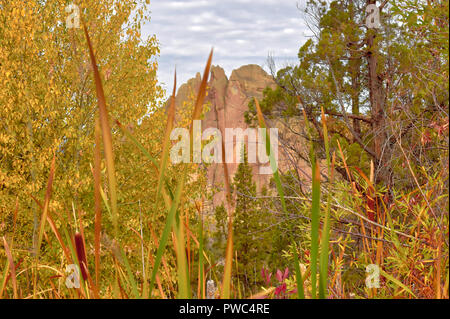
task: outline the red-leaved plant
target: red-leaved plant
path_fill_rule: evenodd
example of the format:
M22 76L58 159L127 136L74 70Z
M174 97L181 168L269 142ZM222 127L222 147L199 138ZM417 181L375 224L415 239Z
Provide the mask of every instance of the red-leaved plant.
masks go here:
M281 270L277 269L276 276L276 278L278 282L274 292L274 298L279 299L285 299L291 295L292 294L296 293L297 291L296 289L288 291L287 290L287 286L286 279L288 279L289 275L289 270L290 269L286 268L283 273ZM271 278L272 274L268 270L263 267L261 271L261 273L262 277L265 282L265 284L269 286L271 283Z

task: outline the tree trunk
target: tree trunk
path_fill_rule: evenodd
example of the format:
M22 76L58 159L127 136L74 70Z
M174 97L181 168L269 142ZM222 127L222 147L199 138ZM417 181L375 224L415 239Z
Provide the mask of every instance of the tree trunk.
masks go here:
M383 77L380 71L378 49L375 40L378 33L376 29L369 29L367 33L367 44L368 50L367 54L368 64L368 75L369 93L372 117L372 132L373 136L376 168L375 171L375 179L376 183L382 183L388 186L390 177L390 169L387 161L389 152L387 142L386 144L387 138L385 125L384 98ZM372 4L376 4L376 0L368 0L367 5Z
M360 115L360 107L359 98L361 90L361 60L360 53L358 49L359 43L358 45L359 40L358 35L354 34L350 34L350 43L349 48L350 58L349 62L351 82L351 92L352 114L356 115ZM361 138L361 127L359 119L353 119L352 123L354 132L355 132L358 138ZM351 13L352 20L355 21L355 14L353 5L351 5L349 9ZM353 137L353 143L356 143L356 137Z

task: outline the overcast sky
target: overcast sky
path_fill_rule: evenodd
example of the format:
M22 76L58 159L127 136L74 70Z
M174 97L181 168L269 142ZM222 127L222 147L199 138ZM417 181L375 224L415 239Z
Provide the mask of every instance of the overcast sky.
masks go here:
M171 91L173 80L173 72L176 64L177 72L178 86L198 73L203 71L210 49L214 47L213 64L222 66L229 77L232 70L246 64L257 64L267 69L267 58L269 54L275 57L278 67L295 62L299 47L305 42L307 31L301 12L297 8L297 4L304 6L305 0L153 0L150 5L151 15L151 22L143 27L144 35L155 34L160 44L159 70L158 75L160 81L166 83L165 88Z

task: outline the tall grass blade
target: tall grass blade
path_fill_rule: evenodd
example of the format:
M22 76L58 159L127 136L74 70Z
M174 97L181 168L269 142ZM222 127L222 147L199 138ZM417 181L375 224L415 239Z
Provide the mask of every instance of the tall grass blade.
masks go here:
M394 277L385 272L384 270L380 268L380 274L384 276L384 277L398 286L410 294L415 298L417 298L417 296L405 285L397 279Z
M228 221L227 226L228 227L227 240L225 255L225 262L223 278L222 282L221 299L229 299L230 297L231 275L232 271L233 255L233 216L234 206L232 200L230 181L230 178L227 164L225 158L225 144L222 138L222 160L224 172L224 176L226 197L226 208L228 217Z
M95 138L94 161L94 167L93 171L94 179L94 193L95 225L94 244L95 266L95 283L99 288L100 280L100 254L101 220L102 216L101 207L101 196L100 192L101 184L101 155L100 151L101 135L101 131L99 119L97 117L95 125Z
M267 156L269 157L271 167L275 183L282 207L284 213L287 217L288 213L284 192L278 170L278 166L275 158L270 139L270 135L266 125L262 111L260 107L259 102L256 98L254 98L257 114L257 116L260 128L265 129L264 144L265 142ZM304 298L303 287L303 283L301 283L301 286L298 286L299 296L303 293ZM297 276L301 276L300 272L297 272ZM296 263L298 267L298 259Z
M258 101L255 97L254 99L256 107L258 120L260 128L266 129L265 143L267 156L269 157L270 163L272 169L273 175L278 193L281 201L282 208L285 214L288 214L284 193L279 175L277 164L272 150L269 133Z
M59 243L63 250L63 252L66 258L68 263L71 263L71 259L69 250L66 245L65 245L61 235L58 230L54 221L49 211L47 215L47 221L49 224ZM30 193L30 196L39 207L42 211L43 207L43 206L41 202L36 198L32 195Z
M121 256L122 262L125 267L126 272L128 280L131 285L132 291L133 294L135 299L140 299L140 295L137 286L131 267L124 251L120 244L119 243L119 248Z
M182 191L183 190L187 172L186 167L178 182L172 203L170 208L159 244L152 273L150 285L150 291L149 296L151 297L154 284L161 261L169 236L171 230L174 225L176 213L179 205ZM202 112L202 108L206 92L208 78L209 76L212 59L213 50L211 50L204 72L197 96L197 99L194 107L190 129L190 135L191 148L192 150L193 120L199 120ZM178 284L182 286L188 285L188 283L182 282ZM181 258L183 257L179 256L177 257Z
M154 284L164 251L166 247L170 232L174 223L175 216L178 206L180 199L185 177L183 173L177 185L175 193L175 197L166 219L166 221L156 254L154 266L152 272L149 290L149 295L151 298Z
M221 299L230 299L231 275L233 256L233 230L232 213L228 213L228 230L226 250L225 263L223 279L222 284Z
M168 264L164 256L162 258L162 263L166 277L169 278L170 278L170 272ZM157 238L155 233L154 233L153 229L149 223L148 227L149 225L150 232L155 245L158 246L159 246L158 238ZM168 280L168 283L170 291L171 291L175 296L176 292L172 284L171 280ZM154 267L154 261L152 261L152 267Z
M297 286L297 290L298 298L301 299L305 299L305 295L304 290L303 280L299 263L298 256L296 251L294 251L294 264L296 275Z
M330 211L332 198L331 197L331 187L328 192L327 198L327 202L325 215L325 219L323 225L321 243L321 248L319 261L319 299L325 299L326 295L328 276L328 265L329 247L330 225ZM328 172L329 185L332 185L333 181L334 174L333 170L334 166L335 155L333 152L333 162L331 162L330 157L330 152L326 119L323 107L321 108L322 114L323 133L325 148Z
M6 288L7 283L8 279L9 269L9 260L6 259L3 273L2 281L0 287L0 299L1 299Z
M89 53L94 76L99 113L100 122L102 131L102 136L107 169L110 197L113 220L114 233L116 238L119 238L118 225L117 191L115 173L114 158L113 151L112 138L106 105L106 100L104 95L104 91L93 48L86 26L87 25L83 25L85 35L89 49Z
M192 121L197 120L199 120L202 113L204 99L206 95L206 92L208 80L210 72L210 70L213 54L213 49L211 49L206 65L204 71L202 79L198 92L192 115ZM191 144L192 142L192 138L193 122L191 125Z
M175 233L176 246L175 248L177 252L177 263L178 281L179 289L178 298L182 299L186 299L191 298L191 294L189 274L189 270L187 264L184 230L184 224L178 210L176 214Z
M157 188L157 193L155 201L155 206L159 198L163 184L165 170L167 166L169 152L170 140L170 135L174 125L175 113L175 105L176 83L176 72L175 70L174 79L173 91L170 101L171 99L170 105L168 110L168 114L166 127L162 149L162 153L159 171L158 181Z
M310 255L311 273L312 298L315 299L316 297L317 281L317 262L319 247L319 230L320 208L320 168L317 159L315 163L312 170L313 179L312 184L312 195L311 218L311 251Z
M44 201L44 205L42 210L43 212L41 218L40 225L39 223L38 237L37 244L35 248L35 265L37 266L39 258L40 248L45 227L45 223L47 219L47 217L52 190L55 167L56 154L54 154L52 159L50 171L48 179L46 192ZM34 268L33 283L33 298L37 297L36 296L37 282L37 267Z
M42 211L43 211L41 218L39 230L38 235L38 240L36 250L36 256L39 256L40 247L42 240L43 235L48 213L50 199L52 191L53 177L54 179L55 163L56 155L54 155L52 160L51 165L50 171L47 184L47 188Z
M18 297L17 285L16 272L15 266L11 252L8 244L5 237L3 235L2 240L3 238L3 243L8 261L9 263L9 268L11 276L13 289L13 294L15 299L19 298Z
M198 281L199 285L198 298L200 299L204 299L204 273L203 242L203 221L202 208L200 208L199 211L199 262L198 260L199 266L199 270Z

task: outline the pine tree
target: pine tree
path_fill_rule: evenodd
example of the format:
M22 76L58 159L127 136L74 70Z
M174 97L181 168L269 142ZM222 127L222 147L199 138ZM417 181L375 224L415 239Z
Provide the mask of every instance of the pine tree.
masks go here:
M215 229L214 236L213 249L218 252L219 256L223 256L222 255L225 248L225 244L227 233L227 213L223 204L221 204L215 208L215 215L214 213L215 221Z
M237 253L238 267L237 280L246 287L253 287L261 279L259 273L266 255L264 247L265 243L264 239L258 237L262 234L258 232L263 226L263 219L256 198L256 185L253 181L252 170L248 163L247 153L244 148L243 157L243 162L239 164L237 171L234 177L233 190L236 194L236 202L235 217L233 225L235 250Z

